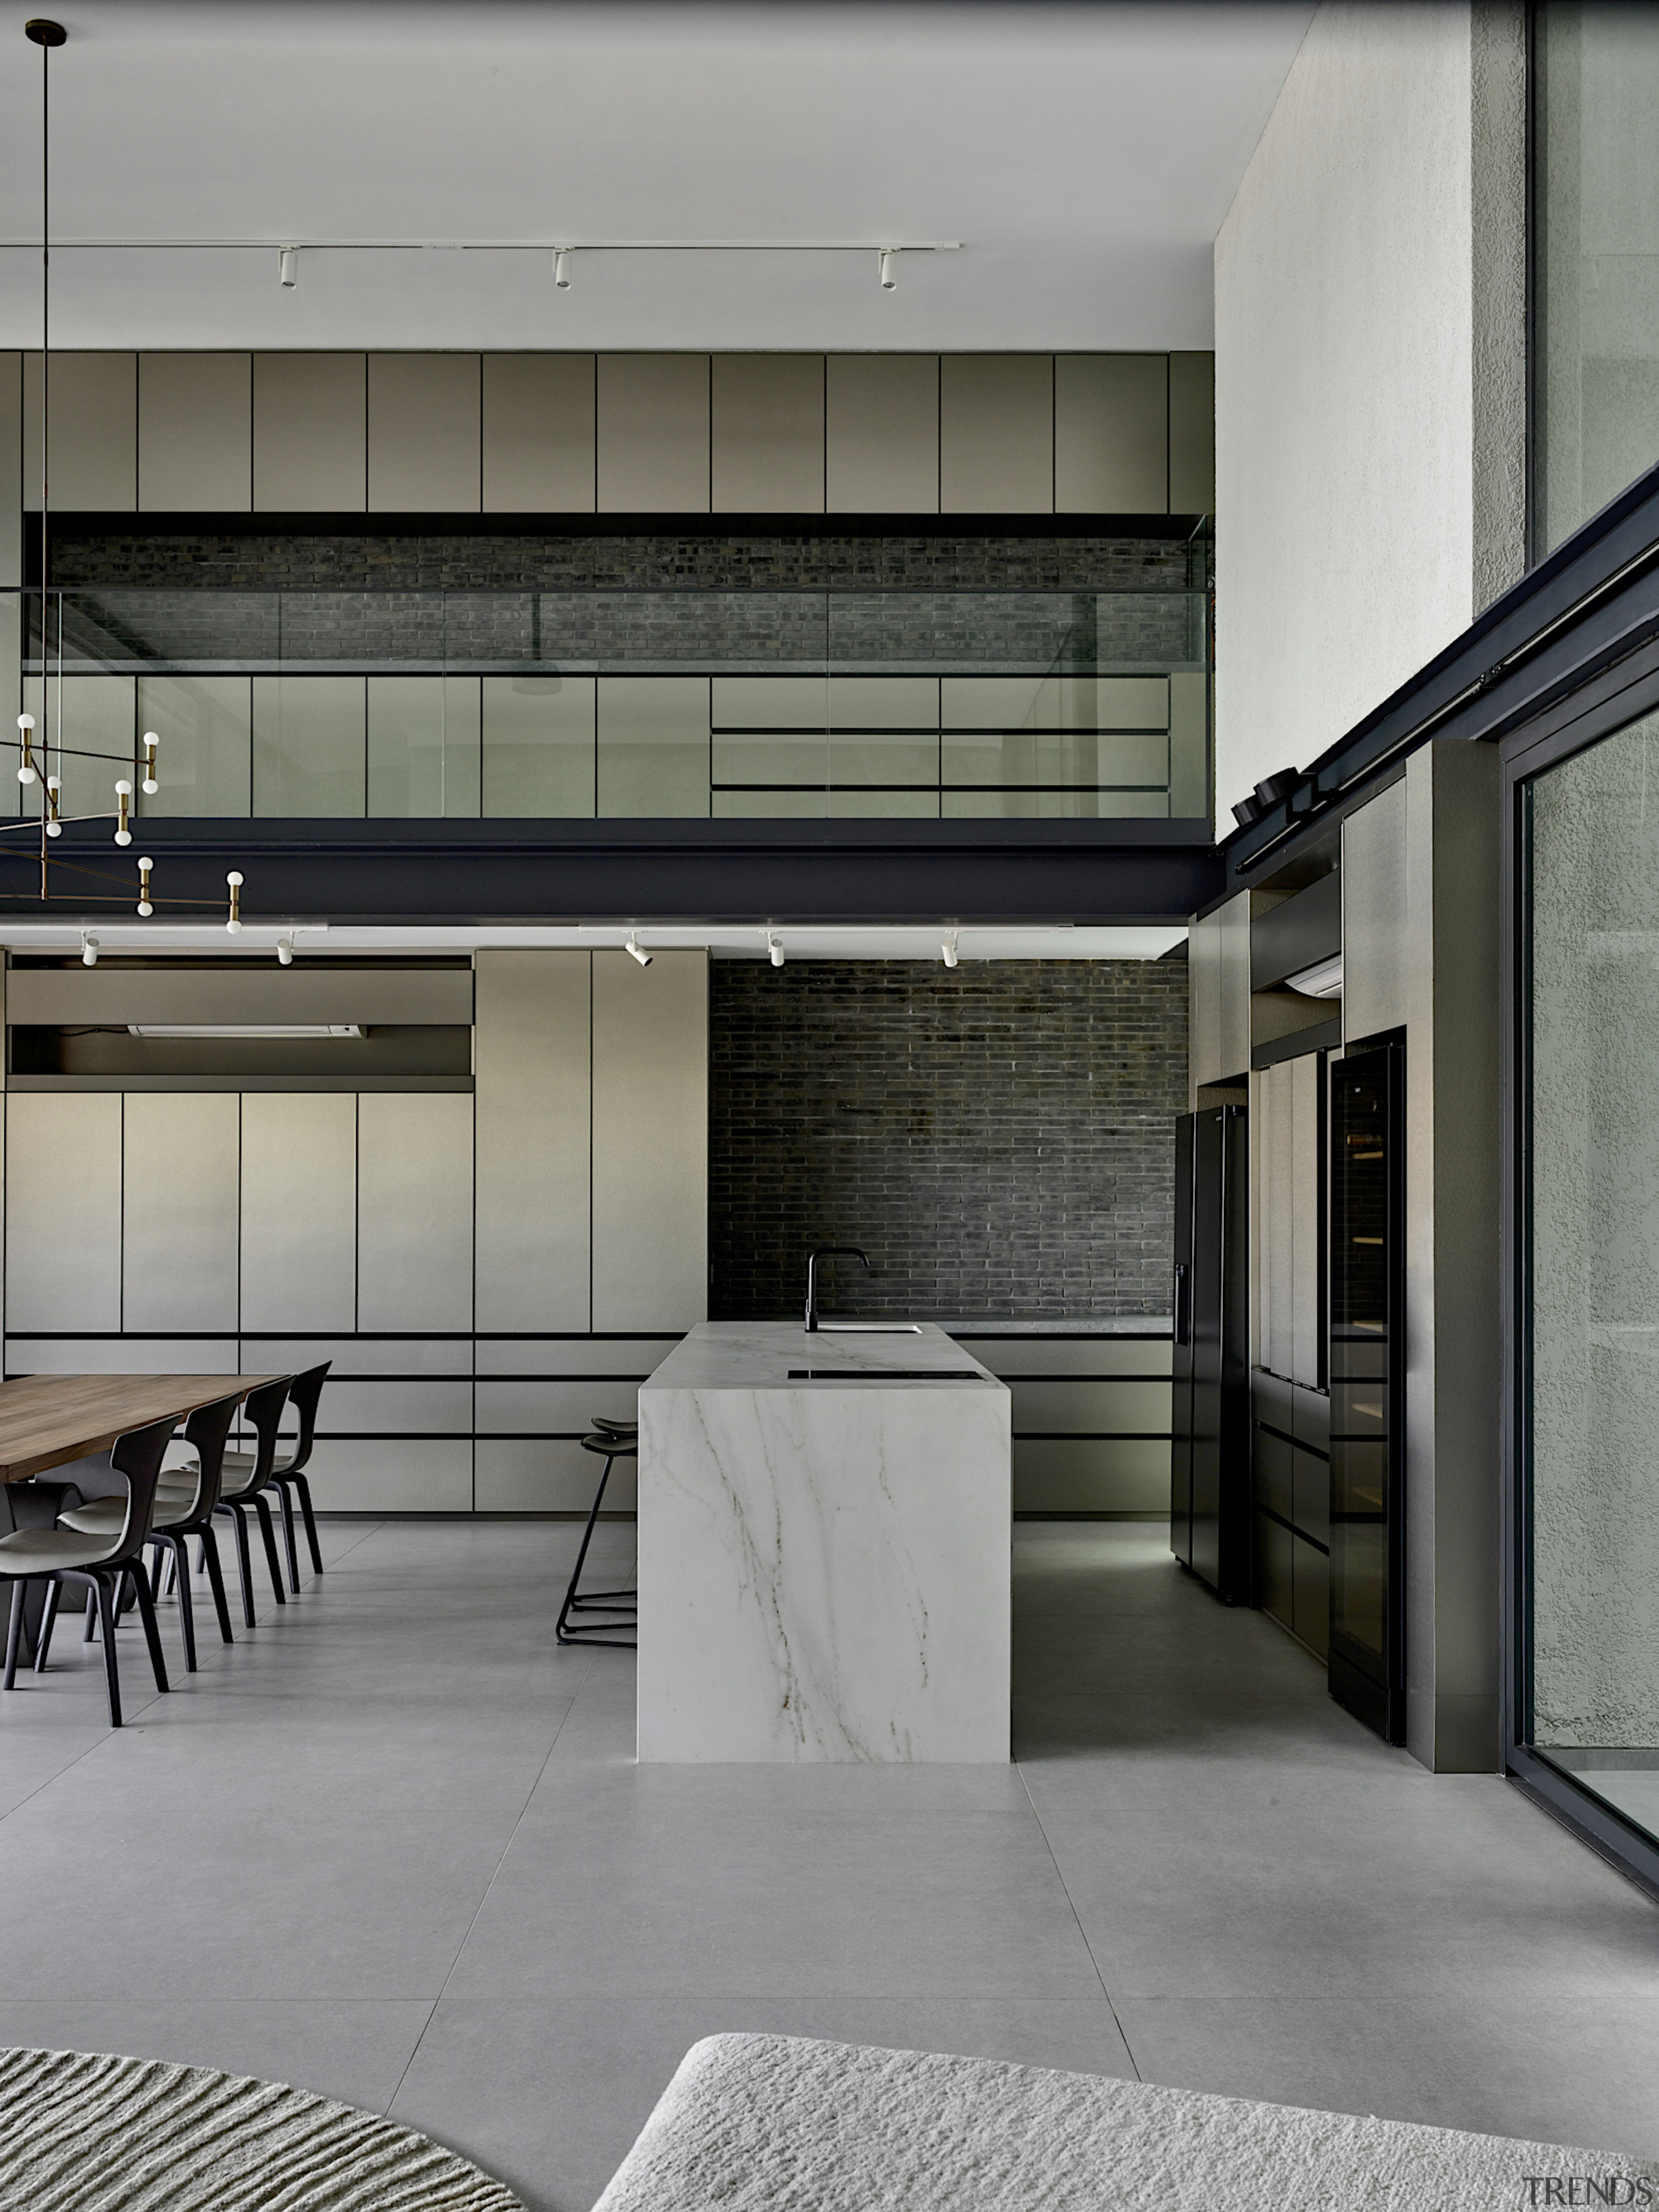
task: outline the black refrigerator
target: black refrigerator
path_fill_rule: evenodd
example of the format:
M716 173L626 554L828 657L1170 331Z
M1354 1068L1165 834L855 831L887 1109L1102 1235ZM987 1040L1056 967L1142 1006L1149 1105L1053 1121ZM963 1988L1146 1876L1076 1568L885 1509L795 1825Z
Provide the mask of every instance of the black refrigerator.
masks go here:
M1329 1328L1331 1613L1329 1688L1338 1700L1392 1744L1405 1741L1403 1413L1404 1355L1404 1047L1387 1042L1334 1060L1330 1067Z
M1229 1104L1178 1117L1176 1126L1172 1441L1171 1548L1178 1559L1228 1602L1249 1602L1250 1593L1250 1495L1248 1291L1249 1158L1247 1109Z

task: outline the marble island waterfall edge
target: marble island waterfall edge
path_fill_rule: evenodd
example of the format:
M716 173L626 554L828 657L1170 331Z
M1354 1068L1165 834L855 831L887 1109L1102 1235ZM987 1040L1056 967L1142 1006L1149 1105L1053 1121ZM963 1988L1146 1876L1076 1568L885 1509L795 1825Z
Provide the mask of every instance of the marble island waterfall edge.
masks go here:
M642 1762L1005 1761L1009 1758L1011 1462L1009 1390L932 1324L918 1336L817 1338L783 1323L701 1323L640 1390L638 1755ZM811 1365L814 1379L790 1381L788 1370ZM939 1380L915 1380L915 1370L936 1368Z

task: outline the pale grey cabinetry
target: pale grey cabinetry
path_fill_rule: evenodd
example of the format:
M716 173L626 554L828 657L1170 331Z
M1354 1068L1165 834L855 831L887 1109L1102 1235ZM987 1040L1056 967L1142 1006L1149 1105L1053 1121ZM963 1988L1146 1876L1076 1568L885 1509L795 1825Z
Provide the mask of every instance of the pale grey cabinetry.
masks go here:
M130 1332L218 1331L239 1326L239 1240L240 1100L235 1092L193 1093L131 1092L124 1098L122 1326Z
M365 508L367 494L366 356L361 353L300 353L257 354L253 363L252 474L254 509L266 511L351 512Z
M647 969L619 951L593 955L592 1326L595 1330L686 1330L707 1315L707 1069L708 1050L707 954L700 951L659 951Z
M711 504L715 512L822 513L824 507L824 360L822 355L741 354L713 356L711 382Z
M826 506L830 512L876 514L937 513L939 506L939 357L924 354L830 356L826 362L825 412Z
M1054 504L1054 359L1048 355L945 355L940 362L940 511L986 513L1052 512Z
M245 352L171 353L144 353L138 356L137 506L149 511L246 512L252 505L252 356Z
M464 1093L365 1092L358 1097L357 1164L357 1327L363 1331L470 1332L473 1324L473 1099Z
M480 356L475 354L372 354L368 360L368 502L370 512L478 512L481 501Z
M137 361L132 352L54 352L51 379L51 501L55 513L80 510L132 511L137 504ZM25 506L39 509L42 479L40 448L41 399L40 354L26 356L23 422L23 471Z
M352 1331L356 1328L356 1097L354 1094L261 1092L242 1096L241 1326L245 1330Z
M598 505L600 511L708 512L709 507L709 357L706 355L635 354L599 356L597 400Z
M590 1328L589 1276L591 1221L592 955L585 951L501 950L477 955L475 1009L477 1142L476 1249L477 1326L481 1331L585 1332Z
M576 513L593 511L595 504L595 356L579 354L485 355L482 364L482 501L485 512Z
M1057 355L1054 363L1054 508L1057 513L1164 513L1169 507L1169 367L1166 355Z
M11 1329L117 1332L121 1328L122 1141L123 1099L118 1093L14 1095L8 1099L6 1257L8 1325Z

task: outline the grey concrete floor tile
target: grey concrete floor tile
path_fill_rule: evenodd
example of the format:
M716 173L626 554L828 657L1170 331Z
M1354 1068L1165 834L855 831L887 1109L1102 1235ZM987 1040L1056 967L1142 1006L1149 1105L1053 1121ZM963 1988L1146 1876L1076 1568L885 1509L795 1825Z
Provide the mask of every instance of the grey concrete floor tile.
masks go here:
M97 1810L58 1811L47 1790L0 1823L0 1887L28 1904L8 1925L6 1996L434 1998L441 1993L518 1817L512 1811L380 1814L366 1804L349 1818L331 1802L312 1812L190 1808L182 1814L127 1804L114 1786ZM144 1910L125 1910L127 1898L144 1899Z
M1233 1788L1148 1760L1115 1792L1085 1801L1034 1774L1031 1792L1070 1894L1111 1994L1319 1996L1358 1985L1393 1998L1438 1990L1547 1989L1553 1975L1567 1988L1659 1998L1659 1917L1649 1901L1498 1778L1323 1775L1239 1775Z
M109 2053L207 2067L289 2084L367 2109L383 2111L388 2106L433 2012L432 2002L143 1999L51 2000L0 2000L0 2045Z
M633 1996L755 1995L809 1988L826 1996L1093 1996L1100 1985L1036 1820L1026 1812L927 1811L896 1813L827 1805L750 1812L709 1800L702 1772L690 1769L693 1788L634 1790L638 1776L596 1776L592 1790L523 1820L448 1985L455 1996L529 1996L551 1987L601 1987Z
M780 2033L975 2056L1122 2077L1133 2071L1109 2007L1100 1998L1072 2002L702 1997L629 2001L586 1994L568 2000L507 2003L446 1998L441 2002L392 2107L394 2117L450 2143L510 2183L536 2212L586 2212L626 2153L686 2051L704 2035L736 2032Z
M1493 2004L1474 1996L1438 1995L1431 2001L1349 1996L1285 2000L1211 1996L1194 2000L1132 1997L1117 2001L1123 2028L1143 2078L1182 2087L1578 2146L1650 2159L1659 2155L1659 2003L1579 1996L1565 2002L1540 1991L1523 2004Z

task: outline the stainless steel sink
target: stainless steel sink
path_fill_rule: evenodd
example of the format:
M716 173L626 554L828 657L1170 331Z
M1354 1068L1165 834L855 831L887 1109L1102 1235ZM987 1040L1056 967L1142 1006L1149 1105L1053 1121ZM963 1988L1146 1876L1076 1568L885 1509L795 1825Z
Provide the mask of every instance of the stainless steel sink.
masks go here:
M879 1322L851 1320L848 1321L820 1321L816 1334L838 1333L884 1334L921 1334L921 1326L917 1324L884 1323Z

